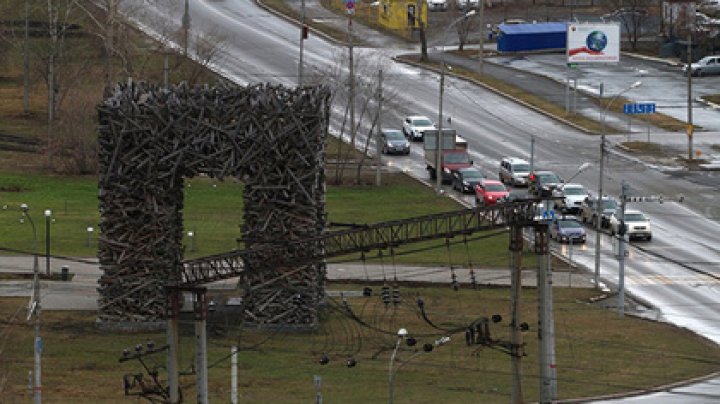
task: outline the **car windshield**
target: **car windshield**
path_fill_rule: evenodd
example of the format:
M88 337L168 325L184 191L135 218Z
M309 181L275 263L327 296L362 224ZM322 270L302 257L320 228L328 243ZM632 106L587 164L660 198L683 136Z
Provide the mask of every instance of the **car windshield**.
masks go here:
M642 213L627 213L625 216L625 221L628 222L635 222L646 221L646 219Z
M512 166L514 172L529 172L530 170L530 168L528 164L516 164Z
M561 220L559 221L558 222L558 226L562 228L578 228L583 227L575 220Z
M548 174L539 174L538 177L539 182L544 183L559 183L561 182L558 176L554 174Z
M564 194L567 195L586 195L587 193L584 188L576 187L572 187L568 188L564 188Z
M447 163L453 164L470 163L469 158L467 154L463 153L449 153L447 154L446 154L444 159L446 164Z
M414 126L432 126L433 124L430 120L426 119L414 119L413 118L412 123Z
M403 140L405 139L403 135L400 131L388 131L383 133L388 140Z
M616 201L613 199L605 199L603 200L602 201L602 208L605 209L616 209L617 207L617 201Z
M506 192L506 188L501 184L486 184L485 187L486 191L491 192Z
M474 170L468 170L466 171L462 171L462 175L464 179L469 180L479 179L484 178L484 177L480 171Z

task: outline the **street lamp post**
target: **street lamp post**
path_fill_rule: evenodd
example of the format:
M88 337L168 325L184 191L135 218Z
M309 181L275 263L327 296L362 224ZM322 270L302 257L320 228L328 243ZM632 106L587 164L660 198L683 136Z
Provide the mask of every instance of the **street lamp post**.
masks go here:
M606 119L607 113L613 103L618 97L627 92L642 85L642 81L637 81L614 96L610 101L604 110L601 122L602 127L600 147L601 150L598 189L597 203L595 204L596 222L595 265L595 271L594 276L595 288L599 287L600 258L601 236L601 209L603 193L604 165L605 153Z
M192 252L194 251L194 235L195 237L194 231L188 231L187 233L189 244L189 251Z
M88 226L86 230L87 231L87 235L86 246L89 247L91 246L91 241L92 233L94 232L94 228L90 226Z
M388 391L389 403L392 404L394 403L393 392L393 386L394 378L393 365L398 350L404 338L407 336L408 332L405 328L398 329L396 344L390 359L389 364L389 376Z
M50 254L50 227L52 212L50 209L46 209L44 212L46 223L46 275L49 276L51 275Z
M33 300L28 311L28 321L33 315L35 319L34 326L34 383L33 387L34 393L34 404L40 404L42 400L41 375L41 363L42 341L40 334L40 307L41 309L38 255L38 244L36 226L29 213L29 209L28 205L23 203L21 207L24 216L28 218L33 230L34 255L33 268Z
M436 143L436 167L435 171L436 179L436 189L437 193L441 193L442 177L442 171L441 167L442 159L441 152L442 154L443 122L443 107L444 85L445 68L444 57L444 49L441 50L440 67L440 80L439 97L438 120L438 134ZM442 37L444 41L447 36L449 29L459 22L475 14L475 10L470 10L462 16L451 22L446 28Z

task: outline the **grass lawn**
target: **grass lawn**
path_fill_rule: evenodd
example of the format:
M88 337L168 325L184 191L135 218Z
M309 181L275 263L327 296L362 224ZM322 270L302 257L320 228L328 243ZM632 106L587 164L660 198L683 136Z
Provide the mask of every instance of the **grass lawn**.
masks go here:
M6 253L31 252L33 244L32 228L27 220L21 221L20 203L27 203L30 207L30 215L36 225L40 253L44 254L46 223L42 212L49 208L53 213L50 225L51 251L52 255L92 257L96 255L99 217L97 195L97 179L93 177L65 177L26 173L0 172L0 227L10 231L0 232L0 246ZM438 196L430 189L403 174L386 175L381 187L358 185L329 186L327 196L328 223L373 223L461 209L460 205L448 198ZM243 211L242 184L229 180L225 182L198 177L186 180L184 222L186 231L194 231L193 252L187 251L187 259L226 252L238 247L236 240L240 235ZM451 258L453 265L508 266L508 236L504 230L468 236L468 242L461 238L450 240L449 251L445 240L421 243L395 249L395 262L399 264L448 265ZM365 256L370 261L380 259L376 251ZM392 258L386 250L385 263L390 265ZM533 265L532 254L528 254L528 265ZM92 234L87 231L88 227L94 228ZM186 235L185 245L190 246ZM346 258L358 260L358 256Z
M236 327L240 315L219 310L210 314L208 333L209 390L211 402L228 402L230 387L230 346L239 345L239 386L241 402L259 403L284 402L312 402L315 395L313 375L321 375L323 400L333 403L374 403L387 401L389 361L399 327L406 328L418 343L414 348L402 345L395 363L394 395L398 403L478 402L508 403L511 385L510 358L501 348L501 343L509 341L509 292L507 288L466 289L455 292L446 287L399 287L402 303L383 305L377 284L372 297L348 297L348 305L361 322L349 319L339 297L329 298L325 320L317 330L301 333L249 330ZM555 289L555 307L559 398L584 397L646 388L718 371L720 356L719 348L685 331L670 326L629 317L621 319L616 314L587 303L593 290ZM163 333L108 334L94 328L94 312L44 312L42 316L44 399L48 402L127 402L122 387L122 376L143 371L137 361L118 362L123 349L152 340L161 345ZM0 298L1 335L0 394L8 402L25 402L31 399L27 386L27 371L32 369L32 324L25 321L26 299ZM530 331L523 334L527 356L523 360L523 388L526 401L538 399L538 379L535 289L524 289L521 298L521 320L530 324ZM474 319L500 313L504 320L490 327L493 346L465 345L465 329ZM188 370L193 360L194 341L190 314L181 321L180 369ZM440 331L422 320L414 300L423 297L428 319L438 328L456 330L452 332ZM451 342L424 354L421 347L444 335L450 335ZM193 376L181 376L185 396L191 403L195 396ZM339 291L360 291L364 285L331 284L328 289ZM164 354L147 357L149 366L164 364ZM324 352L331 361L323 367L318 360ZM348 369L346 359L354 358L358 365ZM165 380L165 369L160 369L160 379Z

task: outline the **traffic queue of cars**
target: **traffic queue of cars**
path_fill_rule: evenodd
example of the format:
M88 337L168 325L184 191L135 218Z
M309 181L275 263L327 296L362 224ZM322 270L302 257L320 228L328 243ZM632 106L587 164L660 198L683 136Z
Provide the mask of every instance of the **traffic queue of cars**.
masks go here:
M442 150L440 171L443 176L441 182L451 184L453 189L464 194L474 194L475 206L488 206L503 202L511 197L511 187L527 187L529 195L539 197L553 197L557 201L555 207L550 213L543 203L538 206L537 220L550 220L549 233L550 237L564 243L583 243L587 240L583 224L596 228L599 220L600 229L607 229L611 235L627 234L630 239L643 239L649 241L653 238L649 220L641 211L627 208L623 221L619 218L620 204L617 199L607 196L600 198L593 196L582 184L565 182L555 173L548 170L532 170L530 163L522 159L513 157L501 158L497 180L487 178L479 168L475 167L467 154L467 142L455 134L454 130L444 130L441 135L432 120L424 116L410 115L403 120L402 130L386 129L381 130L382 154L395 154L406 155L410 153L411 141L426 141L425 134L428 130L430 146L425 145L425 155L431 179L435 179L439 169L434 166L437 156L436 149L437 141L441 141L441 145L452 143L453 147ZM464 156L463 163L456 166L450 161L446 163L443 157L454 158L456 154Z

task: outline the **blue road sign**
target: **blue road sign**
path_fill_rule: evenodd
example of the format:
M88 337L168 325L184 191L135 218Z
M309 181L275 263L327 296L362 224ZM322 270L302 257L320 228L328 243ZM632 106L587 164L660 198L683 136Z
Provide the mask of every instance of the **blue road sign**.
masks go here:
M634 103L632 104L624 104L624 114L650 114L656 112L656 103Z

